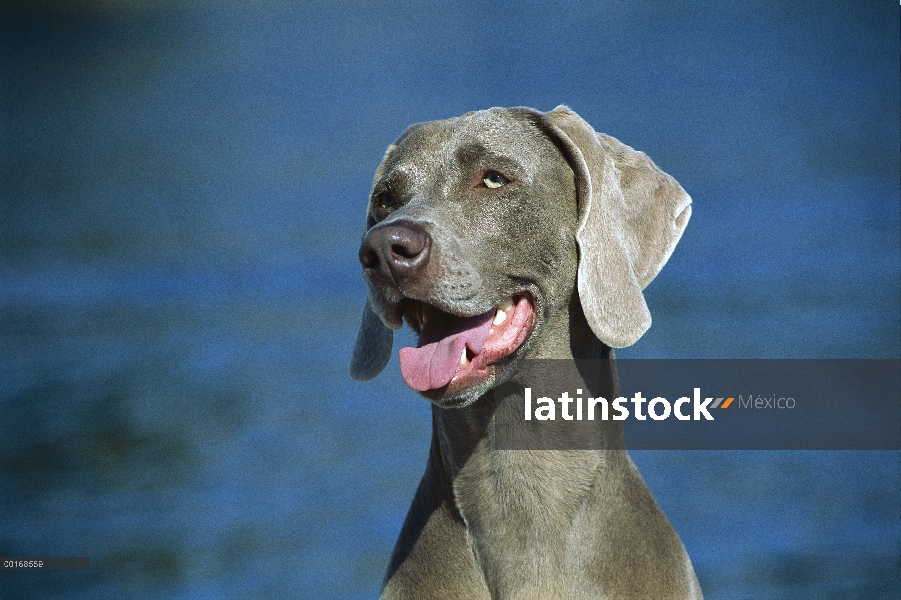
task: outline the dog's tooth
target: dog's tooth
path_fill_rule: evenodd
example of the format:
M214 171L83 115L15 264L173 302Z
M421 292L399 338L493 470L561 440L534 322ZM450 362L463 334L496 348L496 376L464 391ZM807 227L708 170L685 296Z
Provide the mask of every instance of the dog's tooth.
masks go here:
M459 363L461 367L465 367L468 363L467 356L467 350L465 346L464 346L460 359Z
M427 323L429 315L429 306L422 303L421 308L421 322L423 326Z
M506 321L507 317L506 313L503 309L498 309L494 318L492 322L493 325L498 326L502 324Z
M499 307L500 310L505 312L509 310L509 309L513 307L513 303L512 298L507 298Z

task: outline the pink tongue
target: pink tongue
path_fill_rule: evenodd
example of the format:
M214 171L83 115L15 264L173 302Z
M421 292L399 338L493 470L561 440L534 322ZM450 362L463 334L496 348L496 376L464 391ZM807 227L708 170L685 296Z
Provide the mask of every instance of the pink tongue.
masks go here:
M445 386L456 374L463 349L468 346L473 353L479 353L490 330L494 312L492 310L480 315L462 320L448 332L442 332L438 335L445 335L435 341L429 341L437 335L430 335L427 329L420 334L420 346L416 348L402 348L399 353L402 376L409 387L420 392Z

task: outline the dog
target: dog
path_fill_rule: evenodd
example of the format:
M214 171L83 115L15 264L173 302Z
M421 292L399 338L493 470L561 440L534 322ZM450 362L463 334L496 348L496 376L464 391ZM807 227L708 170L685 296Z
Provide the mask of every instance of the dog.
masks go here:
M452 119L412 125L388 148L374 178L359 255L368 295L349 371L354 380L366 381L379 374L392 356L393 332L406 322L418 335L418 347L400 349L400 367L405 383L432 402L433 436L426 469L401 531L383 583L382 599L702 599L703 595L686 551L623 448L621 422L605 422L607 446L597 451L505 451L497 448L492 434L497 400L490 390L520 377L525 359L614 359L613 349L634 344L652 324L642 292L669 259L689 219L692 199L644 154L598 132L569 108L561 106L547 113L527 108L493 108Z

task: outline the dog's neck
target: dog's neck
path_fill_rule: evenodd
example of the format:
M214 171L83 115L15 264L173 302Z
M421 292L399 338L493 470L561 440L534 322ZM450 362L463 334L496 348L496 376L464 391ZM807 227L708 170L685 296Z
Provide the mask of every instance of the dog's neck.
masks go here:
M498 448L495 432L499 419L499 399L491 391L470 406L460 409L433 408L434 445L433 459L452 490L455 507L466 524L473 550L490 589L503 598L527 581L535 582L534 573L550 573L572 568L574 557L568 557L566 550L582 509L599 478L626 459L623 452L552 450L503 450ZM612 351L590 335L573 342L571 358L609 358L601 364L607 369L607 394L616 389L616 375ZM623 450L622 424L617 420L597 423L605 449ZM560 441L553 439L541 440L544 430L534 421L503 419L503 426L530 428L527 434L537 447L555 447ZM521 385L528 385L528 381L518 381L519 373L513 380ZM557 435L551 427L546 435ZM591 387L582 380L584 389Z
M497 423L497 412L500 402L494 388L465 408L441 408L433 405L433 427L439 446L442 468L453 481L474 455L499 452L495 444L494 429ZM599 360L600 370L593 373L601 381L584 382L583 373L572 370L564 379L586 390L591 389L612 400L619 394L614 351L595 336L588 325L577 294L573 293L567 310L546 326L559 329L558 335L545 335L543 339L568 340L568 344L552 347L533 348L529 355L548 360L561 360L570 368L579 360ZM607 440L594 448L623 449L622 421L600 422L598 429ZM556 447L555 439L541 440L542 436L555 436L558 430L536 427L537 423L515 420L510 424L506 418L503 426L513 425L520 428L529 428L528 436L539 444L534 447ZM521 368L513 377L513 382L523 388L539 382L545 375L537 375L528 368Z
M525 438L535 442L534 448L560 448L560 441L553 438L559 434L559 429L543 426L541 422L499 417L502 399L492 389L466 408L442 408L432 405L433 427L439 446L442 469L453 482L465 470L474 455L484 456L502 453L505 461L520 451L525 455L533 455L535 451L523 450L507 450L495 439L495 430L500 420L505 428L514 427L526 432ZM600 373L594 371L593 376L600 376L601 382L588 383L572 366L575 360L584 359L584 354L577 359L568 358L569 375L562 377L567 383L587 390L601 388L601 395L613 400L619 392L613 350L604 345L594 356L599 359ZM613 420L594 423L598 435L591 447L592 449L624 450L622 427L622 422ZM521 373L513 377L513 381L520 389L533 384L528 375Z

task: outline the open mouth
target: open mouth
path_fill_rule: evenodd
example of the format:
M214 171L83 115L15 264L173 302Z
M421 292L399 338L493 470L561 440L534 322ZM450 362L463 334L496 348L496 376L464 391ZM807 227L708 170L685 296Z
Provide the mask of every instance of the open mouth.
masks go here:
M534 324L534 306L530 296L523 294L508 299L500 305L480 315L463 317L452 315L420 301L407 301L404 312L404 318L420 336L417 348L402 348L399 353L402 376L409 387L419 392L446 388L458 391L488 377L490 365L514 353L525 341Z

